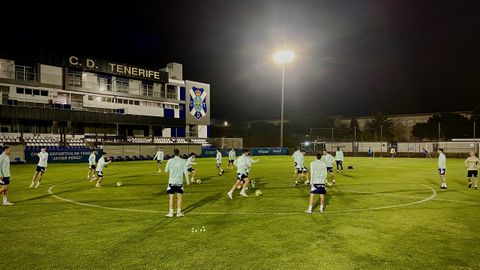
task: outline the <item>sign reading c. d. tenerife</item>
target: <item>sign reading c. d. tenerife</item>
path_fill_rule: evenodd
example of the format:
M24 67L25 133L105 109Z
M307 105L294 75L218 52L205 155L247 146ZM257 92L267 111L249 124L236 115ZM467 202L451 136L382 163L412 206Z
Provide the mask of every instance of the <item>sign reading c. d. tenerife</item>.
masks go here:
M75 56L69 56L67 66L72 67L79 68L88 71L109 73L114 75L118 75L137 78L144 79L154 80L162 82L168 82L168 73L164 71L154 70L123 64L114 63L107 61L88 58L83 58Z

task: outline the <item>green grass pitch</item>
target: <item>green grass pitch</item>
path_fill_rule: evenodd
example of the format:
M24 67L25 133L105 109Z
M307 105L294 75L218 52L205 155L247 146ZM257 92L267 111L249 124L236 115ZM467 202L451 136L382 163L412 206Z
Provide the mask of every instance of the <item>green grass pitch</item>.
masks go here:
M16 204L11 207L0 207L2 258L0 262L0 269L480 269L480 190L467 189L466 170L461 159L449 159L447 174L448 190L440 190L435 159L346 158L346 165L353 165L355 170L346 170L344 175L337 175L337 187L328 188L326 211L321 215L316 207L313 215L305 214L309 191L305 185L298 188L293 187L293 163L290 157L260 157L260 162L253 164L251 175L264 194L258 198L251 189L249 198L240 197L237 190L233 200L228 199L226 193L235 180L235 172L227 172L222 176L217 176L213 158L197 159L198 178L204 182L185 187L184 207L185 218L165 218L169 202L166 191L167 175L156 172L156 165L153 161L131 162L114 162L105 169L104 188L96 189L86 178L87 164L50 164L40 189L28 189L35 165L12 166L12 180L9 199ZM121 181L124 185L117 188L116 181ZM192 227L199 231L192 234ZM314 159L308 156L307 163Z

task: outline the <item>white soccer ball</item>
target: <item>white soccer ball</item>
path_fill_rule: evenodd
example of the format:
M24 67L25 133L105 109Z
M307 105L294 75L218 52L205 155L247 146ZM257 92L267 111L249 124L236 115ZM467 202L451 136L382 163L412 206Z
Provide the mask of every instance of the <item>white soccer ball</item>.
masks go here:
M305 185L309 185L310 183L307 179L304 183Z
M242 189L243 186L241 185L237 185L237 189Z
M256 190L255 193L256 196L261 196L262 195L262 191L260 190Z
M196 182L197 184L201 184L202 180L201 179L197 179Z
M122 182L118 182L115 184L119 187L122 186Z

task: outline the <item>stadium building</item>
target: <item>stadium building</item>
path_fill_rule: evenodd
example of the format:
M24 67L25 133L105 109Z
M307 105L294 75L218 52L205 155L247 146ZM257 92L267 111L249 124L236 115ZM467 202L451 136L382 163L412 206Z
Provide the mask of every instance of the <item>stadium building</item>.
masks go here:
M210 117L210 84L183 79L182 64L170 63L163 69L155 69L73 55L50 58L46 61L33 63L11 59L0 59L0 91L1 95L0 116L0 143L24 143L26 147L37 147L43 145L50 147L89 146L94 143L196 144L201 146L208 144Z

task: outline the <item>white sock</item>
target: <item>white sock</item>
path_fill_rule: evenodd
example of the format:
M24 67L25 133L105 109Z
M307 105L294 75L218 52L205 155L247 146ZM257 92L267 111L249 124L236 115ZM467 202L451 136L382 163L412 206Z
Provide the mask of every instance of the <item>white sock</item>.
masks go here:
M173 209L169 209L169 213L173 214Z
M320 211L323 211L324 206L322 205L320 205Z
M177 213L181 213L181 208L177 208Z
M7 196L5 195L3 195L3 201L5 204L8 200L7 201Z
M312 211L312 205L309 205L308 210L308 211Z

